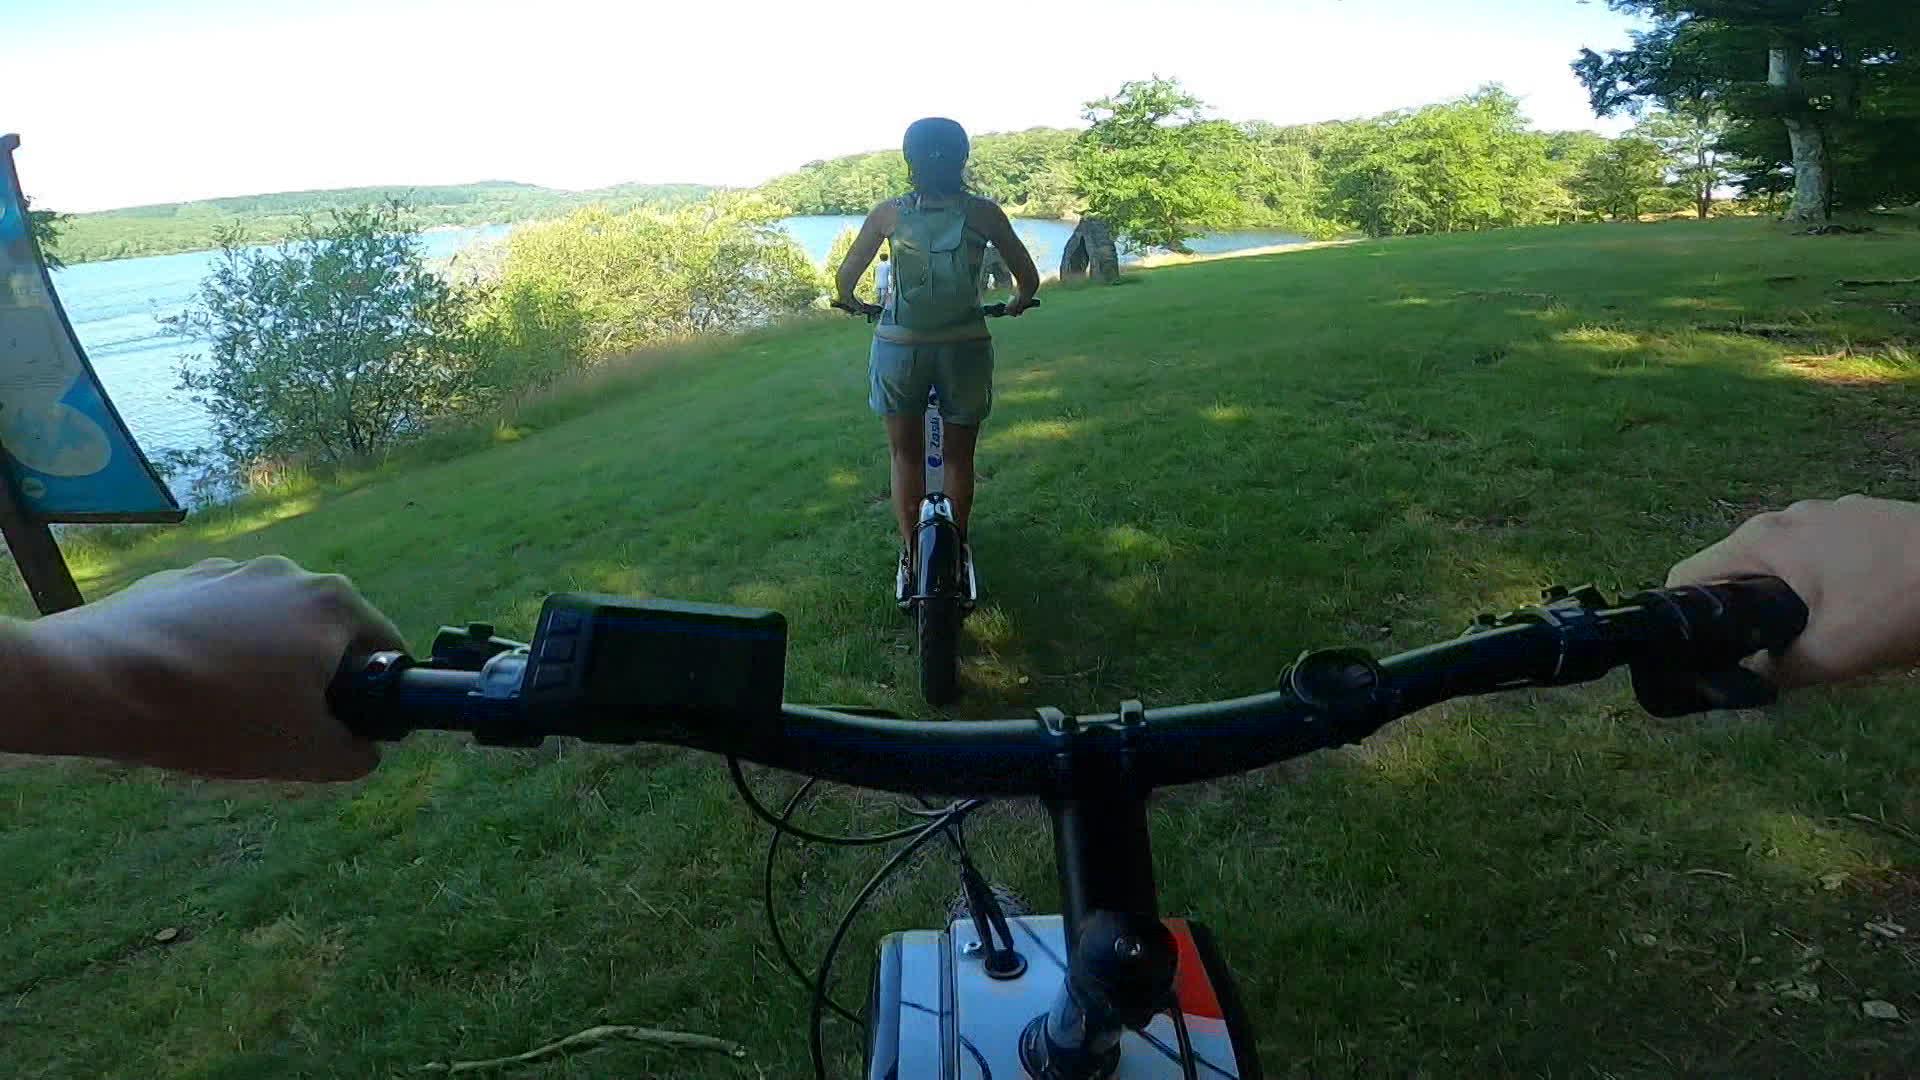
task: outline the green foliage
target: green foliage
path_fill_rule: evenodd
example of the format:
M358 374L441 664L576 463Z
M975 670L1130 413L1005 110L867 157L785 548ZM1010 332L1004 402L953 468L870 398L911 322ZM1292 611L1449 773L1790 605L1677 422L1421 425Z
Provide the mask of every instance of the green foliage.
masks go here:
M498 400L510 406L578 369L589 352L590 330L585 317L562 283L522 275L513 279L493 281L474 290L466 337L479 383L493 390Z
M896 149L812 162L795 172L776 178L758 189L764 197L796 214L865 214L878 203L905 193L910 188L904 157Z
M1157 247L1184 252L1186 240L1209 224L1229 218L1235 210L1235 158L1243 156L1246 136L1230 124L1205 117L1203 104L1174 80L1157 78L1125 83L1115 95L1087 103L1082 115L1091 125L1074 146L1075 189L1084 200L1086 215L1108 221L1121 243L1135 250Z
M1080 205L1074 186L1070 155L1078 133L1058 129L1036 128L1024 132L987 135L975 140L969 164L970 186L1016 216L1059 219L1077 214Z
M970 190L994 200L1014 216L1056 218L1076 213L1079 201L1073 192L1069 153L1078 133L1057 129L1037 128L1015 133L982 135L974 138L968 172ZM897 148L816 162L770 181L759 190L764 196L798 214L865 214L878 203L909 190L907 168Z
M30 197L22 195L22 203L27 212L29 229L42 258L50 269L62 269L65 264L59 252L60 237L72 224L72 215L65 214L49 210L33 210Z
M714 188L687 184L654 185L627 184L583 192L566 192L510 182L414 188L373 187L267 194L138 207L71 216L61 253L72 263L214 248L216 229L238 226L253 242L272 242L299 234L304 219L336 209L350 209L372 203L399 201L408 206L402 223L409 229L512 223L555 218L582 207L598 205L617 211L644 207L667 208L693 203L712 194Z
M1330 125L1277 126L1259 121L1240 126L1245 139L1234 145L1233 169L1236 192L1237 210L1228 227L1278 229L1315 237L1328 237L1344 230L1344 226L1324 216L1326 177L1321 158L1334 127Z
M1646 138L1629 136L1604 142L1603 146L1583 158L1572 180L1571 189L1583 214L1622 220L1638 220L1642 213L1670 207L1672 201L1666 197L1668 158L1659 145Z
M848 228L836 236L823 267L823 275L830 289L832 279L856 240L858 229ZM870 263L857 284L855 291L856 296L874 302L878 301L875 282L875 271L878 261L877 255L874 263ZM881 251L887 251L884 244Z
M1642 117L1633 130L1633 134L1656 143L1665 157L1668 173L1692 201L1698 217L1704 219L1710 214L1715 192L1727 179L1727 170L1721 159L1721 144L1728 131L1728 119L1723 109L1710 98L1667 102L1663 107Z
M1328 178L1325 197L1326 216L1352 223L1371 236L1405 235L1544 223L1562 219L1572 210L1563 170L1551 155L1551 138L1525 129L1517 98L1492 85L1459 100L1340 126L1330 133L1322 164Z
M232 465L292 459L337 463L380 453L440 418L484 402L472 357L463 349L468 301L427 268L416 233L405 228L403 206L390 204L331 210L324 221L307 220L294 236L268 248L250 246L234 231L223 232L212 272L185 313L164 320L168 332L204 343L208 351L183 363L178 386L209 411L219 452Z
M1603 53L1585 49L1572 66L1588 88L1596 112L1634 111L1661 100L1714 101L1727 113L1727 131L1716 141L1736 163L1739 183L1750 195L1790 190L1792 159L1783 117L1807 120L1825 146L1833 205L1857 208L1920 198L1920 146L1911 136L1920 126L1920 8L1906 0L1611 0L1610 7L1652 20L1649 29L1635 34L1631 47ZM1767 85L1768 50L1784 48L1797 83L1792 93Z
M495 310L510 325L519 311L537 311L544 329L526 331L534 341L549 333L578 342L590 358L624 351L661 339L745 329L810 306L821 292L820 271L778 223L783 210L759 197L732 195L663 213L639 211L617 214L597 207L579 211L559 221L524 226L510 235Z

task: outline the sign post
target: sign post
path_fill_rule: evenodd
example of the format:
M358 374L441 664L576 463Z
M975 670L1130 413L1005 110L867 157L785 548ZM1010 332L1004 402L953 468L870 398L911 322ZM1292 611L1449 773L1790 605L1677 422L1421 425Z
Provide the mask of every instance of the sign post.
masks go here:
M76 606L83 601L49 527L51 523L173 523L185 515L126 427L75 337L33 234L13 160L19 137L0 135L0 531L41 613L46 614Z

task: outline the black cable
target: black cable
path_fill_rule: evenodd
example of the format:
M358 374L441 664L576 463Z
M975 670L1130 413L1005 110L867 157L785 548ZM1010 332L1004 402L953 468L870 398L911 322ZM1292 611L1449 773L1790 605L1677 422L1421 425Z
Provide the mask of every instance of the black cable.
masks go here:
M773 877L776 855L787 830L777 827L772 832L763 870L763 905L769 931L781 960L804 988L810 992L814 989L812 980L796 960L781 929L774 900L774 884ZM810 777L788 800L780 814L781 822L788 822L806 797L820 781ZM828 996L827 1006L842 1019L864 1028L864 1020Z
M875 872L848 906L823 955L820 968L815 977L810 1018L810 1051L816 1080L826 1080L827 1075L824 1055L823 1022L831 970L838 951L858 915L881 885L906 862L909 857L938 835L945 835L948 826L982 804L978 800L957 804L942 817L920 828L911 841L900 848Z
M761 802L748 785L738 759L730 755L727 759L731 777L735 786L752 812L777 830L785 832L798 839L837 846L864 846L888 843L915 837L926 825L914 825L886 833L851 836L816 833L782 820ZM954 802L941 813L950 812L963 804Z
M1182 1068L1184 1080L1198 1080L1195 1054L1183 1010L1177 1002L1169 1010L1175 1030L1179 1048L1180 1064Z

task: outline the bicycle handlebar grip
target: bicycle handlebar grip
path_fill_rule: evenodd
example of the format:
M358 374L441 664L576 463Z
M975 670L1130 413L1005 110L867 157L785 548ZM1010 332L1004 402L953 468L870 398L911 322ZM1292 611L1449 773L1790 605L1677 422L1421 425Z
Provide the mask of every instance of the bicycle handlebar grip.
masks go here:
M1002 317L1007 315L1007 303L1001 302L982 307L982 315L989 317ZM1041 300L1037 296L1028 303L1028 309L1040 306Z
M1681 632L1681 639L1659 654L1632 663L1633 684L1640 704L1655 716L1674 717L1715 709L1753 708L1773 703L1779 692L1770 681L1739 665L1741 660L1763 651L1776 654L1784 651L1805 629L1811 614L1804 601L1782 578L1757 576L1712 583L1655 590L1634 599L1652 610L1666 613Z
M387 741L403 738L414 729L400 710L392 707L393 691L401 673L413 667L411 659L400 652L382 652L369 655L345 655L326 692L329 710L357 737Z
M1782 652L1805 630L1811 613L1804 601L1783 579L1772 576L1752 576L1694 586L1682 586L1656 591L1669 603L1680 608L1688 624L1696 662L1731 664L1761 651Z

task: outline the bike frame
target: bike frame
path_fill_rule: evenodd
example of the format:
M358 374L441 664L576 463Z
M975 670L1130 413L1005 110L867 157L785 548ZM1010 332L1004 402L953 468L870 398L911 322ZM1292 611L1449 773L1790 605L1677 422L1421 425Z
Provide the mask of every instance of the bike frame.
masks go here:
M924 423L924 495L920 509L915 547L915 574L910 602L916 602L938 596L953 596L968 608L978 600L977 582L971 565L963 556L960 532L949 500L944 491L944 420L939 410L937 390L930 389Z
M1185 1075L1178 1031L1184 1027L1198 1073L1217 1079L1261 1080L1254 1037L1233 982L1204 924L1159 917L1145 791L1049 801L1062 915L1009 918L1021 960L1010 975L996 975L984 961L992 942L981 942L975 920L958 920L945 930L890 934L881 943L868 1005L867 1080L912 1076L956 1080L1008 1076L1066 1080L1177 1080ZM1135 940L1137 962L1154 970L1143 981L1103 967L1098 959Z
M944 422L940 411L937 389L930 389L926 411L924 415L924 442L925 456L924 489L927 499L944 498Z

